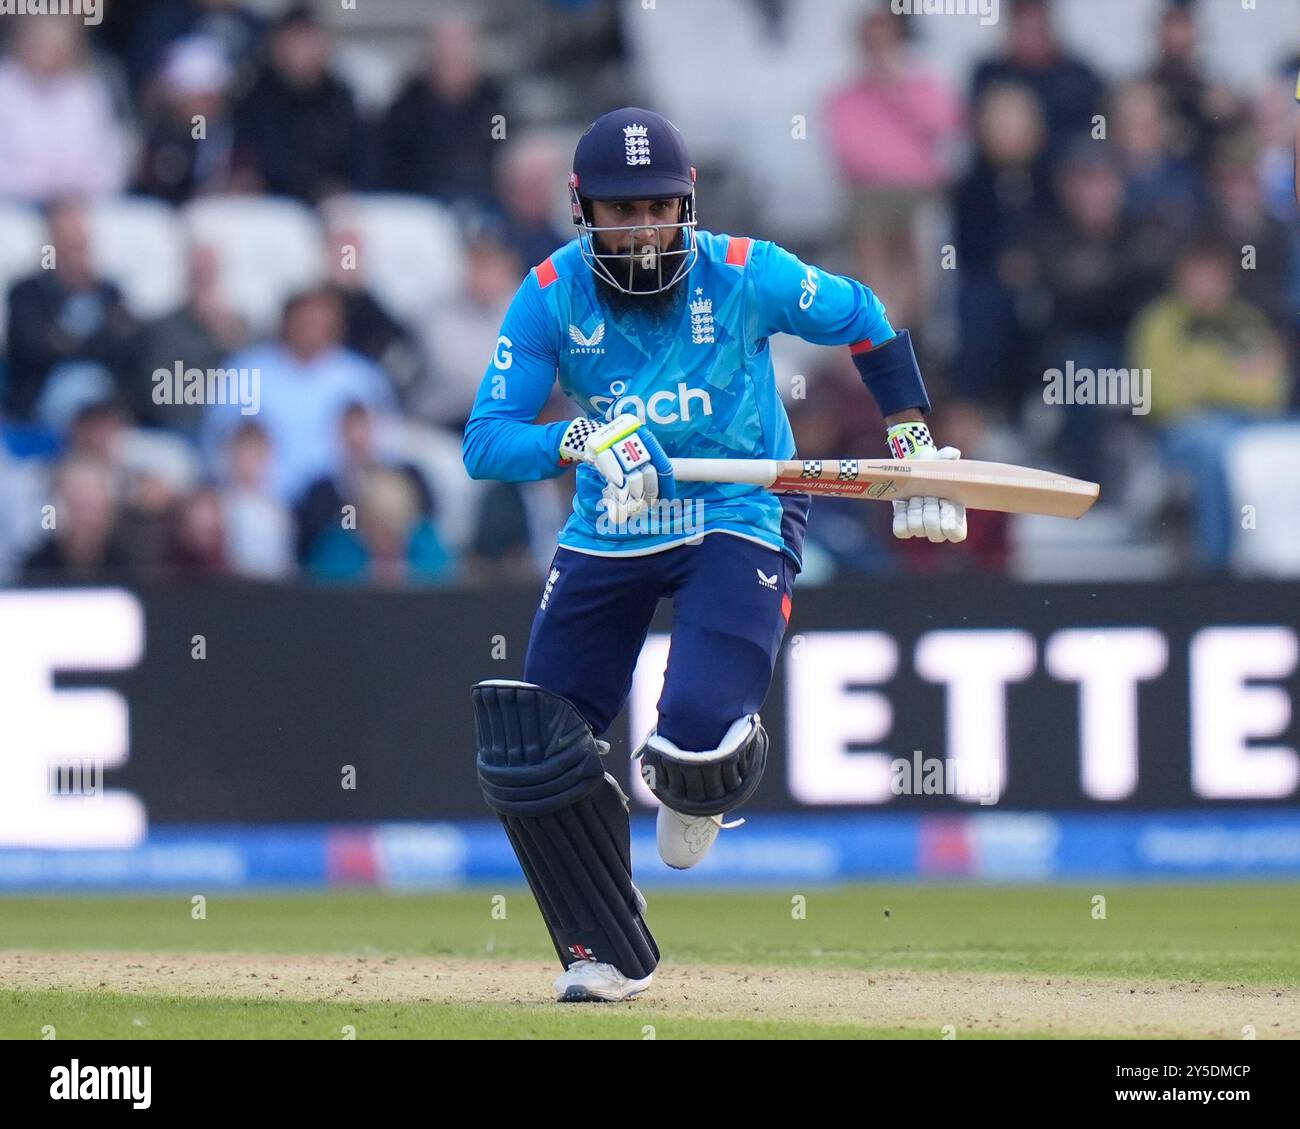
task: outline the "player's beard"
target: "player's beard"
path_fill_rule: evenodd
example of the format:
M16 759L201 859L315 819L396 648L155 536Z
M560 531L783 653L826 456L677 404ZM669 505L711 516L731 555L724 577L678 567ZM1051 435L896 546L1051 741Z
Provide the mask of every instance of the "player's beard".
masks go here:
M680 280L661 291L653 291L663 277L671 277L680 267L682 256L668 253L681 251L684 246L684 228L677 228L670 242L658 254L670 256L662 261L662 277L657 264L647 268L639 258L633 265L629 278L627 258L612 255L602 239L602 233L595 233L594 240L597 259L604 264L612 276L632 289L630 293L617 289L599 272L593 272L601 300L617 314L632 312L663 320L678 309L684 290Z

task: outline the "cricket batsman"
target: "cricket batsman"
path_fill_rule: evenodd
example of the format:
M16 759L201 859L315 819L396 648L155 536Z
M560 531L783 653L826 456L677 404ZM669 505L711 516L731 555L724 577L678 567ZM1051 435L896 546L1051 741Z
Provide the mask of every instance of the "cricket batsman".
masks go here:
M600 738L623 707L653 614L661 598L674 602L671 645L655 727L633 756L658 801L657 844L665 864L683 870L700 862L733 812L753 794L765 768L769 741L759 717L789 617L810 503L809 495L774 495L749 485L675 482L669 457L796 458L795 440L776 383L769 347L770 336L787 332L822 345L845 346L886 420L888 451L898 459L959 458L956 448L936 449L923 418L930 406L907 330L894 331L879 300L859 282L818 270L771 242L698 230L693 169L680 130L656 112L628 107L603 115L579 138L569 183L576 238L531 270L512 301L464 433L463 460L472 479L537 480L577 470L576 492L532 626L522 681L488 680L474 686L478 776L486 801L499 816L546 922L562 967L555 988L558 1001L623 1000L647 989L660 954L645 920L646 902L631 879L629 800L601 762L611 746ZM893 535L956 542L966 537L965 507L931 496L894 502ZM556 380L580 411L573 421L534 424Z

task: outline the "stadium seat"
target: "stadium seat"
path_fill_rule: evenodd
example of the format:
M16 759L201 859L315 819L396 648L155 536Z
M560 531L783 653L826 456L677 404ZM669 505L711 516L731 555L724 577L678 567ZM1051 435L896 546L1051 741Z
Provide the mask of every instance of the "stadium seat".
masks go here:
M666 6L655 11L653 19L641 18L626 21L625 29L635 61L637 82L645 92L646 104L660 111L687 133L692 156L697 163L730 158L753 127L752 103L764 93L749 81L755 59L766 55L760 21L752 6L742 0L719 0L710 4L690 6ZM673 43L673 51L663 51L664 43ZM709 113L698 111L707 105Z
M713 3L657 10L654 18L628 20L627 31L647 103L662 112L685 132L692 158L701 171L699 190L702 227L716 231L718 212L708 208L710 188L720 186L719 168L781 170L763 180L761 190L752 181L754 221L784 240L813 241L830 237L841 209L840 188L831 159L823 109L826 93L853 73L854 23L862 9L854 0L830 0L818 6L818 19L802 20L787 11L778 40L772 40L756 5L737 0L718 0ZM795 114L804 115L804 132L797 142L793 136ZM673 42L674 51L664 52L663 42Z
M314 212L294 201L281 198L246 196L223 196L194 201L184 207L182 215L192 241L214 244L221 256L221 286L226 302L247 320L255 335L275 329L285 299L291 294L324 278L320 223Z
M183 231L174 209L161 201L139 197L115 197L96 201L87 207L87 221L91 242L91 254L96 270L117 285L122 291L125 302L134 314L143 319L156 318L172 311L184 302L187 287L186 252Z
M1008 525L1008 576L1021 581L1079 582L1159 579L1172 573L1177 563L1170 547L1157 541L1141 540L1129 516L1117 507L1098 505L1080 522L1033 515L1012 515ZM970 522L980 521L981 513L971 513Z
M10 201L0 201L0 293L0 344L6 339L8 314L7 293L14 283L37 270L40 264L40 249L45 240L45 225L36 208Z
M346 41L337 44L333 58L333 68L349 87L359 108L365 114L382 116L396 97L404 77L402 63L392 52L370 43Z
M1235 531L1232 561L1234 570L1247 576L1300 577L1300 530L1296 526L1296 498L1300 496L1300 421L1280 421L1243 429L1224 455ZM1241 524L1249 517L1254 528Z
M354 224L359 232L358 264L371 291L393 316L417 326L427 319L432 306L454 294L462 274L462 248L457 224L448 210L429 199L412 195L393 193L372 193L332 197L323 207L328 224Z

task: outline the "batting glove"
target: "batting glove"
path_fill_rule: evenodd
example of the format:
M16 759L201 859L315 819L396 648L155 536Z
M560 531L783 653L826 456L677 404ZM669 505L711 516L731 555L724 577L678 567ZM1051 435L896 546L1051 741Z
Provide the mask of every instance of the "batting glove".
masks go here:
M635 414L625 413L604 424L585 418L576 419L565 431L559 447L561 462L588 462L602 475L606 484L602 495L608 520L614 524L622 524L654 505L658 500L675 498L675 484L670 460L657 439Z
M926 496L893 501L893 535L900 539L925 536L932 542L962 542L968 536L965 506L942 498ZM926 425L918 420L892 425L887 432L890 453L898 459L959 459L960 451L953 447L936 449Z

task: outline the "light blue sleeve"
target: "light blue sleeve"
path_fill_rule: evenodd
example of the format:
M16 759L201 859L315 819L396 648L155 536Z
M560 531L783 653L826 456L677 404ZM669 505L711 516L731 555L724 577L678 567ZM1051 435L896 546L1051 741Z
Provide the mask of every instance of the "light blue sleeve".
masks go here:
M462 455L470 478L522 482L556 477L567 468L560 464L558 448L569 421L540 425L532 423L549 398L556 377L558 360L555 334L535 275L531 270L511 302L464 432Z
M896 336L880 300L863 283L807 265L790 252L769 241L756 240L753 246L749 267L754 296L753 323L756 338L764 338L778 332L795 335L813 343L825 345L851 345L869 341L873 347Z
M201 455L206 471L215 478L224 475L223 450L227 441L243 418L238 404L207 403L203 408L199 426L198 441ZM223 369L245 369L265 371L271 368L266 351L258 347L251 347L232 354L224 359L221 365Z

